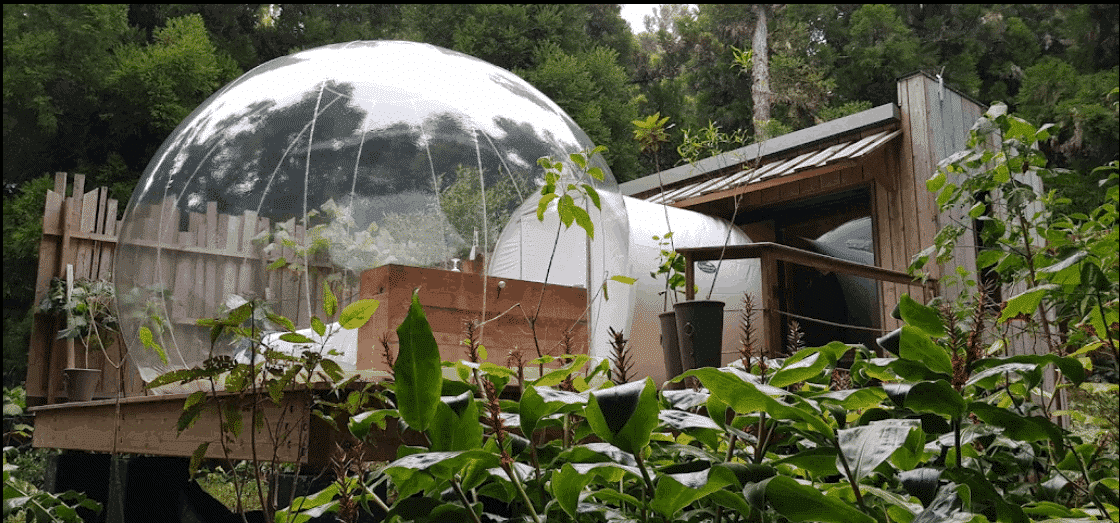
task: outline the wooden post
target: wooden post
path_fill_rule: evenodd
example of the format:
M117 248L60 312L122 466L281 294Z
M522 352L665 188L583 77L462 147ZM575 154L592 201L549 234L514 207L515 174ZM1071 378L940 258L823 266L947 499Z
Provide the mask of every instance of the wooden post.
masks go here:
M763 338L766 343L766 355L772 358L781 353L782 344L781 321L779 314L779 301L778 297L779 285L777 266L777 260L765 250L760 259L760 286L762 313L762 321Z
M686 285L685 294L686 300L695 300L695 279L694 258L691 253L684 254L685 260L685 287Z
M66 296L67 308L69 308L69 304L72 298L74 278L74 269L73 264L66 264ZM76 368L76 346L73 338L68 338L66 342L67 358L67 368ZM66 317L66 327L68 328L71 322L71 314L68 309Z

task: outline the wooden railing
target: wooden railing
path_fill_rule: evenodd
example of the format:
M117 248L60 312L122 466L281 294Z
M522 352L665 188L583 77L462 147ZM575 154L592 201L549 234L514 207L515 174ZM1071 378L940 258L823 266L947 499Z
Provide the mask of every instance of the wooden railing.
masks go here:
M695 299L695 262L726 259L759 259L761 267L761 285L762 339L771 351L782 346L783 340L779 295L780 287L777 262L782 262L886 282L920 287L924 293L923 298L925 302L937 294L937 279L921 281L908 274L874 266L864 265L771 242L760 242L747 245L683 248L676 250L685 258L686 299ZM888 304L880 304L881 309Z

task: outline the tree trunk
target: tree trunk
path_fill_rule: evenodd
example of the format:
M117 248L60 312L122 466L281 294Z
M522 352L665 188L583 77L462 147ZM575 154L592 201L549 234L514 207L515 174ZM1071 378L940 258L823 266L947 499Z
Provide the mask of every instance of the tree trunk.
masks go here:
M754 3L753 8L756 15L756 23L752 43L753 56L752 61L752 99L754 108L753 119L756 141L762 141L767 138L765 130L766 125L770 119L770 110L772 94L770 88L770 75L768 65L768 42L767 11L765 5Z

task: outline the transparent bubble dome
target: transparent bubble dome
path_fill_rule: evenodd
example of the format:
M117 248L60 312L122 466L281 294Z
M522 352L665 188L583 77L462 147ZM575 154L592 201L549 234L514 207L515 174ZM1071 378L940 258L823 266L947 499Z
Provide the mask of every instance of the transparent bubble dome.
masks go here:
M248 72L213 95L182 122L153 157L130 200L121 227L114 274L125 337L143 379L150 380L164 371L197 365L212 354L208 328L197 327L197 319L215 317L249 299L259 299L303 329L320 309L323 284L328 283L344 306L357 298L361 271L390 263L452 270L473 254L492 255L500 237L516 242L527 235L523 224L503 233L511 219L534 216L545 179L537 158L550 157L568 162L560 185L590 183L600 194L601 208L590 207L596 235L582 248L551 252L561 242L541 240L542 231L532 231L530 245L502 258L508 267L556 263L568 277L548 281L594 289L627 268L628 223L626 211L613 176L599 155L591 162L607 174L602 182L571 166L568 154L591 149L589 137L555 103L514 74L473 57L426 44L390 41L368 41L324 46L275 59ZM138 341L149 336L168 355L167 363ZM579 227L564 229L554 217L550 234L585 234ZM213 347L214 354L235 355L239 347L230 342Z

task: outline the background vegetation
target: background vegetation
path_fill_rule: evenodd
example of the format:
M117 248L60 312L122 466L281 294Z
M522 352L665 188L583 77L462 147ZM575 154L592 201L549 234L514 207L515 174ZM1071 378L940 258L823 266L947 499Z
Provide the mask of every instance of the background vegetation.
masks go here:
M1089 169L1117 157L1117 123L1103 95L1118 83L1118 8L1113 5L767 5L763 12L746 5L663 5L636 36L619 15L619 5L314 5L292 4L189 5L4 4L4 294L4 384L13 385L24 379L43 193L52 183L43 176L58 171L87 173L90 185L110 185L115 197L125 202L152 154L181 119L222 85L263 62L298 50L355 39L401 39L428 42L471 54L518 73L559 103L600 144L608 146L607 158L618 180L629 180L679 163L684 132L714 128L755 137L751 73L736 57L752 51L752 35L760 11L768 17L768 52L773 107L767 128L772 136L895 100L895 77L920 69L943 76L948 84L985 103L1003 101L1027 121L1060 123L1062 131L1043 145L1053 163L1074 169L1055 183L1080 211L1095 208L1102 198ZM669 144L654 155L640 153L631 136L631 120L656 113L669 118Z

